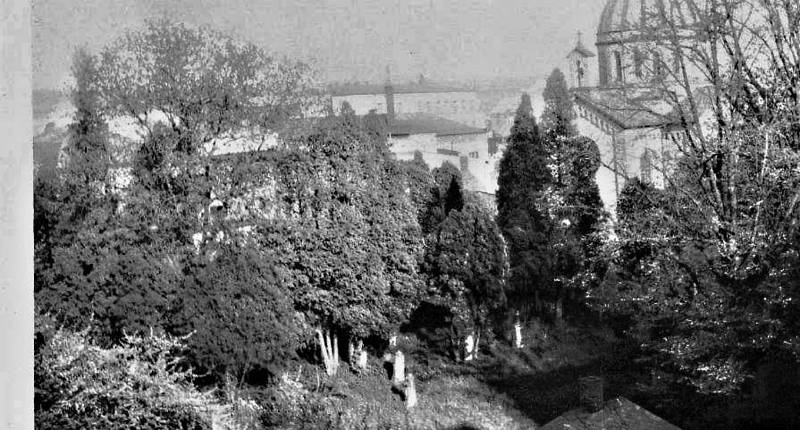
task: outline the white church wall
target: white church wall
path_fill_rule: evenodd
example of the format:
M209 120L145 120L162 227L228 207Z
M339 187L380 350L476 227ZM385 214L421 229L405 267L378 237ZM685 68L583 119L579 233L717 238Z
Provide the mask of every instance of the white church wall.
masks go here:
M642 178L642 157L646 151L650 151L653 156L649 179L653 185L660 188L664 186L663 170L661 160L666 144L660 129L655 127L638 129L621 130L597 117L594 122L582 116L577 116L575 123L579 134L590 138L596 142L600 153L602 163L596 175L596 181L598 185L601 197L607 210L613 214L616 210L617 196L625 186L626 178L638 177ZM612 169L615 164L613 140L616 139L617 145L623 145L622 149L617 151L617 157L624 157L616 163L619 169L618 173Z
M661 145L661 133L660 129L654 128L646 128L644 129L635 129L627 130L622 133L626 147L625 156L626 154L627 175L630 177L637 177L642 178L642 169L641 160L646 150L649 150L657 154L660 153Z
M593 140L597 145L600 153L601 161L601 165L597 172L595 177L599 190L601 198L606 208L609 212L614 213L616 208L617 196L617 183L615 173L609 168L613 163L613 157L612 136L582 116L578 116L575 121L575 124L579 134L587 137Z

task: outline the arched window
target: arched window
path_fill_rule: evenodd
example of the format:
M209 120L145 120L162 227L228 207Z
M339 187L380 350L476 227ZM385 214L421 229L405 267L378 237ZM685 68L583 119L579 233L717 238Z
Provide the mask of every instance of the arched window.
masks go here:
M640 168L641 180L646 183L652 183L653 179L652 173L653 169L653 158L650 149L645 149L645 150L641 157L640 162Z
M623 80L623 70L622 57L620 52L615 50L614 55L615 67L616 77L616 81L618 82L622 82Z
M673 52L672 59L673 67L672 69L676 74L680 72L681 68L681 58L680 53L677 49Z
M661 54L657 51L653 53L653 68L652 66L653 74L653 78L657 79L663 77L663 64L661 58Z
M634 73L637 78L641 79L643 76L643 64L644 60L642 52L638 48L634 48Z

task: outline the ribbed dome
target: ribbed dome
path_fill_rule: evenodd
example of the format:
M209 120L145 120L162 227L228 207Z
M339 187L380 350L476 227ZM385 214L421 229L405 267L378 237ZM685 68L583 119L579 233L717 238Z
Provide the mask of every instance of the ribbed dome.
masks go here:
M703 5L703 1L686 2L678 0L608 0L601 16L597 32L597 43L617 42L642 35L642 31L651 32L655 29L661 27L665 17L679 27L689 26L696 21L697 11L692 9L691 4Z

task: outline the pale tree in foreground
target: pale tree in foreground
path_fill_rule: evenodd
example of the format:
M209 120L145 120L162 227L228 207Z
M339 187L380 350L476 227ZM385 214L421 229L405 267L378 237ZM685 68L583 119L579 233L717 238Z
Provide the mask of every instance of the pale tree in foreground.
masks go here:
M617 257L615 271L598 293L611 293L613 306L638 315L640 320L659 326L666 337L646 340L703 391L728 392L744 381L747 366L776 351L787 350L800 355L800 327L796 318L800 287L797 269L800 265L800 169L800 23L800 4L793 1L752 0L656 1L646 20L652 47L663 60L652 82L672 107L684 128L681 137L673 141L676 155L671 163L662 163L666 189L634 193L647 210L631 212L619 227L619 241L610 256Z

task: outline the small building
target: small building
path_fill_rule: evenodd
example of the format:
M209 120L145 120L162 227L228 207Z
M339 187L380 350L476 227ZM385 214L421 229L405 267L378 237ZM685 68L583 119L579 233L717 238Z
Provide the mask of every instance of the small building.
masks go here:
M645 430L680 430L680 428L668 422L622 396L604 403L602 408L594 413L582 408L569 411L542 426L539 430Z
M349 103L357 115L365 115L373 110L379 114L388 114L388 99L387 94L391 93L393 100L393 108L396 114L413 114L422 113L434 115L474 127L485 127L487 116L481 112L481 100L473 89L463 87L444 85L428 81L421 76L416 82L394 84L388 79L386 85L368 84L351 84L335 85L328 88L330 104L337 113L343 102Z
M502 154L501 150L493 151L490 130L469 126L448 119L425 113L414 114L398 114L388 120L388 124L390 149L399 160L412 160L416 152L420 153L424 161L432 168L440 167L446 161L461 169L464 185L467 190L494 194L497 188L497 165Z

